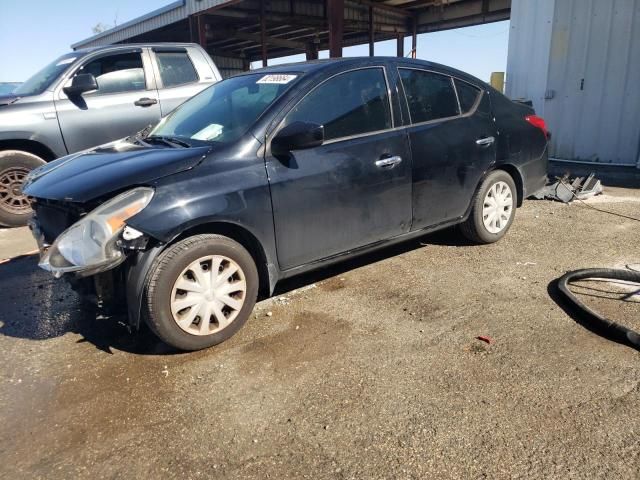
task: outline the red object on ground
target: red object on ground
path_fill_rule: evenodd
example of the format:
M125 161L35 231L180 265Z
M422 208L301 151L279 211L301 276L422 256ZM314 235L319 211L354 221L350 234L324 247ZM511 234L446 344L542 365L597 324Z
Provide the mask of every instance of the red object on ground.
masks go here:
M486 336L479 336L475 338L479 340L480 340L488 344L490 344L492 343L492 339L490 337Z

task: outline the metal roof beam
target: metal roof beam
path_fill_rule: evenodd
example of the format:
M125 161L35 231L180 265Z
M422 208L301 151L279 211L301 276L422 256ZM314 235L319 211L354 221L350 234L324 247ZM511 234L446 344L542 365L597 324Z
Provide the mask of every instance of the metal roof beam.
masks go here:
M408 17L412 16L412 13L402 9L402 8L392 6L381 3L368 0L349 0L349 3L354 4L360 5L373 8L377 10L383 11L393 15L396 15L402 17Z
M260 45L262 42L262 35L259 33L252 33L234 30L232 29L219 29L213 33L210 29L208 32L208 40L235 39L254 42ZM270 45L297 50L306 51L307 47L306 43L290 40L283 38L266 35L264 37L264 42Z
M305 27L323 29L328 29L328 24L326 20L317 16L301 15L291 16L284 14L278 14L266 11L265 18L268 23L295 25L297 27ZM205 16L212 18L219 17L243 19L249 21L246 25L239 24L238 27L245 27L251 24L259 27L260 23L260 13L247 10L240 14L236 11L227 11L221 10L213 13L209 13ZM374 27L376 32L388 32L409 33L411 30L406 22L399 24L375 22ZM368 32L369 28L369 21L349 20L345 19L343 24L344 30L364 32ZM210 23L218 23L214 21Z

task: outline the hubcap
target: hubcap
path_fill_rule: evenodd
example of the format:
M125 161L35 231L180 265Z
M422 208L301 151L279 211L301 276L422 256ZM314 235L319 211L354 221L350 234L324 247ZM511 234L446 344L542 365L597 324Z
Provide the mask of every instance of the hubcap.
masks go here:
M29 171L27 168L13 167L0 172L0 209L18 215L29 213L31 208L27 196L23 194L22 189L23 183Z
M243 306L246 296L246 281L244 273L238 264L227 256L205 256L193 262L183 270L174 283L171 296L171 312L174 319L180 328L186 332L195 335L209 335L220 331L225 328L235 320Z
M491 186L485 197L483 207L483 222L485 227L490 233L495 234L501 232L507 225L512 214L513 206L513 197L511 189L505 182L500 181Z

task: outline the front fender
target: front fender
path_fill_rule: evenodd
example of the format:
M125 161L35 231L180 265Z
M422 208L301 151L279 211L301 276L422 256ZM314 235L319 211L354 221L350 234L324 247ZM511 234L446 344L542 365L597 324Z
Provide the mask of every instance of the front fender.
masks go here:
M262 158L256 156L232 157L206 158L195 168L154 181L155 194L148 206L138 214L127 221L129 225L156 240L159 245L166 245L174 241L186 232L201 233L217 233L230 236L243 243L245 232L259 247L262 258L256 260L266 266L266 275L260 279L266 282L265 293L271 293L279 276L275 243L273 219L269 186ZM129 310L130 316L135 322L139 322L140 301L148 271L163 246L157 246L134 260L128 278L131 303Z
M49 91L35 99L22 99L13 104L0 107L0 140L25 140L39 143L52 152L56 158L67 154L67 150L63 140L55 108Z
M128 258L126 265L126 284L125 291L127 303L127 310L129 322L133 328L138 329L140 325L142 301L148 274L153 263L164 248L164 245L158 245L143 252L138 252Z

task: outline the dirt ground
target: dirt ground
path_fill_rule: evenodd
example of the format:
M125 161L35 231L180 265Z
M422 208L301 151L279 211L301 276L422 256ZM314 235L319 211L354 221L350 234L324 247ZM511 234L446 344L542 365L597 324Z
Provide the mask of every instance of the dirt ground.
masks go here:
M640 263L639 223L573 205L527 200L505 240L491 246L467 245L455 231L440 232L279 286L280 296L261 303L243 330L224 345L197 353L175 354L145 331L133 335L113 319L98 318L63 284L37 268L34 256L23 256L0 264L0 476L4 478L270 478L351 479L396 478L598 478L637 479L640 468L640 352L596 335L577 323L554 299L553 281L569 270L585 267L611 267ZM626 325L640 329L638 287L581 284L581 298ZM589 201L594 206L640 217L640 190L607 189L606 195ZM0 231L0 260L34 248L25 230Z

